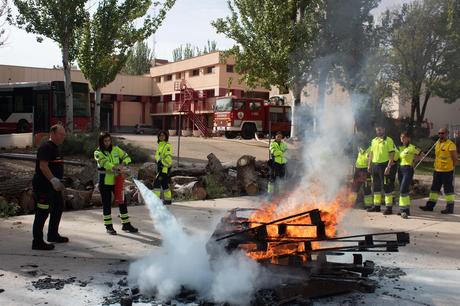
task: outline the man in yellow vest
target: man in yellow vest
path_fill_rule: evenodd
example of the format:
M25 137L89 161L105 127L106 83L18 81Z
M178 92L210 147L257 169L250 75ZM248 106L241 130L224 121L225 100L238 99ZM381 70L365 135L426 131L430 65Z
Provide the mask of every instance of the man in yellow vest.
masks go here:
M271 195L276 192L278 192L278 186L277 181L276 183L277 178L283 179L285 176L285 169L287 161L285 154L287 150L287 145L282 141L284 136L281 132L277 132L275 137L275 141L271 143L270 148L270 153L271 157L270 162L270 176L268 184L267 189L268 194Z
M444 214L450 214L454 213L454 206L455 196L453 183L454 179L454 170L458 160L458 155L456 146L452 141L448 139L448 129L443 128L438 131L439 139L435 146L435 155L433 179L428 201L425 206L421 206L420 209L427 211L432 211L437 201L442 186L444 189L445 199L447 204L445 209L440 212Z
M395 146L393 140L389 137L385 135L385 129L380 126L376 126L376 137L372 140L368 160L368 172L372 173L374 201L373 206L368 209L369 212L380 212L380 208L382 196L382 188L385 193L385 208L384 215L392 214L393 194L394 184L391 184L392 167L394 166L394 160Z
M373 203L372 192L371 188L372 182L370 175L367 170L368 164L368 155L370 150L370 146L366 149L364 145L360 145L358 148L358 153L355 164L355 169L353 181L351 201L352 203L356 202L358 194L361 188L363 188L364 196L364 205L365 209L371 208Z

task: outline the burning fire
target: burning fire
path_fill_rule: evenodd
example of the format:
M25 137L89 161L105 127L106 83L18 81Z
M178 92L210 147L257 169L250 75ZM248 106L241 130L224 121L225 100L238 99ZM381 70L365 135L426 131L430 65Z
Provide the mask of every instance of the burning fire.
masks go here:
M319 209L321 220L324 224L324 233L327 238L331 238L337 236L337 224L343 217L347 208L351 207L353 203L350 199L350 191L344 189L331 201L324 201L317 193L311 192L307 196L305 191L298 191L285 202L277 202L266 203L249 217L249 227L256 227L285 217L312 210ZM303 215L296 218L272 224L266 226L268 240L272 239L275 242L268 242L266 250L254 249L254 246L249 245L246 250L248 256L256 260L267 259L282 255L287 255L305 251L305 245L303 241L315 240L317 238L321 239L326 237L317 237L318 229L310 215ZM319 248L319 242L315 241L310 241L312 250ZM291 242L297 239L303 242ZM299 201L295 199L303 199L305 200ZM311 189L319 190L321 189L310 188ZM283 241L290 241L283 243Z

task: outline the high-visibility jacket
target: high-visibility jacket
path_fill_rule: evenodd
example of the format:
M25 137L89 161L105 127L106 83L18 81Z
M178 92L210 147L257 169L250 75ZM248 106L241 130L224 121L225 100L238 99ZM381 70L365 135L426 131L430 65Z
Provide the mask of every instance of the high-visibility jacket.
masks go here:
M435 158L434 165L435 171L440 172L449 172L454 170L453 161L452 162L451 152L456 150L456 145L451 140L447 139L447 140L443 142L437 141L435 148Z
M131 159L127 153L123 151L120 147L116 146L112 146L112 150L110 152L106 150L102 150L98 147L94 152L94 157L97 162L98 166L98 170L102 174L104 174L104 185L115 185L115 179L116 173L112 170L114 166L122 164L126 165L131 163Z
M273 158L275 163L281 164L285 164L287 161L286 156L285 158L285 153L287 150L287 145L283 142L279 142L275 141L271 143L270 148L270 154L271 154Z
M368 165L368 156L370 149L370 147L366 149L364 149L360 147L358 150L358 153L357 158L355 163L355 167L359 169L367 169Z
M413 166L413 163L415 155L419 155L421 152L421 150L412 144L407 145L409 146L400 146L399 149L400 162L400 166Z
M161 162L161 167L162 167L161 171L164 173L168 173L168 169L172 166L172 147L169 142L164 141L160 141L158 145L158 147L155 154L155 160L159 166Z
M395 151L395 146L393 140L389 137L388 136L383 138L381 137L377 137L373 139L371 144L372 160L373 163L384 163L389 161L389 159L390 153L394 153Z

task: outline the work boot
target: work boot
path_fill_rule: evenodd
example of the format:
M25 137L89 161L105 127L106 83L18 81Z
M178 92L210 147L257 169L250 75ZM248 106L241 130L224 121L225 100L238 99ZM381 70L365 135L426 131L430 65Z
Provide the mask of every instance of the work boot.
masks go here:
M138 229L132 226L130 222L123 224L122 229L124 231L126 231L132 233L137 233L138 231Z
M392 207L390 206L386 206L384 212L383 210L383 215L391 215L392 213Z
M402 208L401 210L400 208L400 213L399 213L403 219L408 219L409 215L410 217L410 212L409 208Z
M433 211L434 207L436 204L435 202L429 201L428 201L425 206L420 206L419 208L424 211Z
M367 212L380 212L381 210L380 206L373 206L369 208L368 207Z
M33 240L32 245L32 249L35 250L52 250L56 247L52 244L45 243L43 240Z
M47 240L48 242L61 243L65 243L69 242L69 238L62 236L58 234L57 236L49 236L48 234L48 238Z
M447 203L445 209L440 212L443 214L453 214L454 212L454 203Z
M106 232L111 235L117 235L117 232L114 230L113 225L106 225Z
M164 200L163 203L165 205L171 205L172 203L172 201L170 200Z

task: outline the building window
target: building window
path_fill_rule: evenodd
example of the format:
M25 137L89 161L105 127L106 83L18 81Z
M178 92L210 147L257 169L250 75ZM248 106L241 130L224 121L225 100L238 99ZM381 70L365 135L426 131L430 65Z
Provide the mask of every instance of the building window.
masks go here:
M233 73L234 71L234 66L232 65L227 65L226 67L226 71L229 73Z
M203 96L206 98L215 97L215 91L214 89L210 89L208 90L204 90L203 92Z
M169 74L165 76L165 81L171 81L172 79L172 74Z
M195 69L191 71L191 76L199 76L199 69Z
M215 72L215 66L208 66L210 67L206 67L206 74L214 74Z
M157 76L159 77L155 77L155 81L158 83L162 82L161 81L161 76Z
M176 80L180 80L182 78L182 74L179 72L180 73L176 73Z

